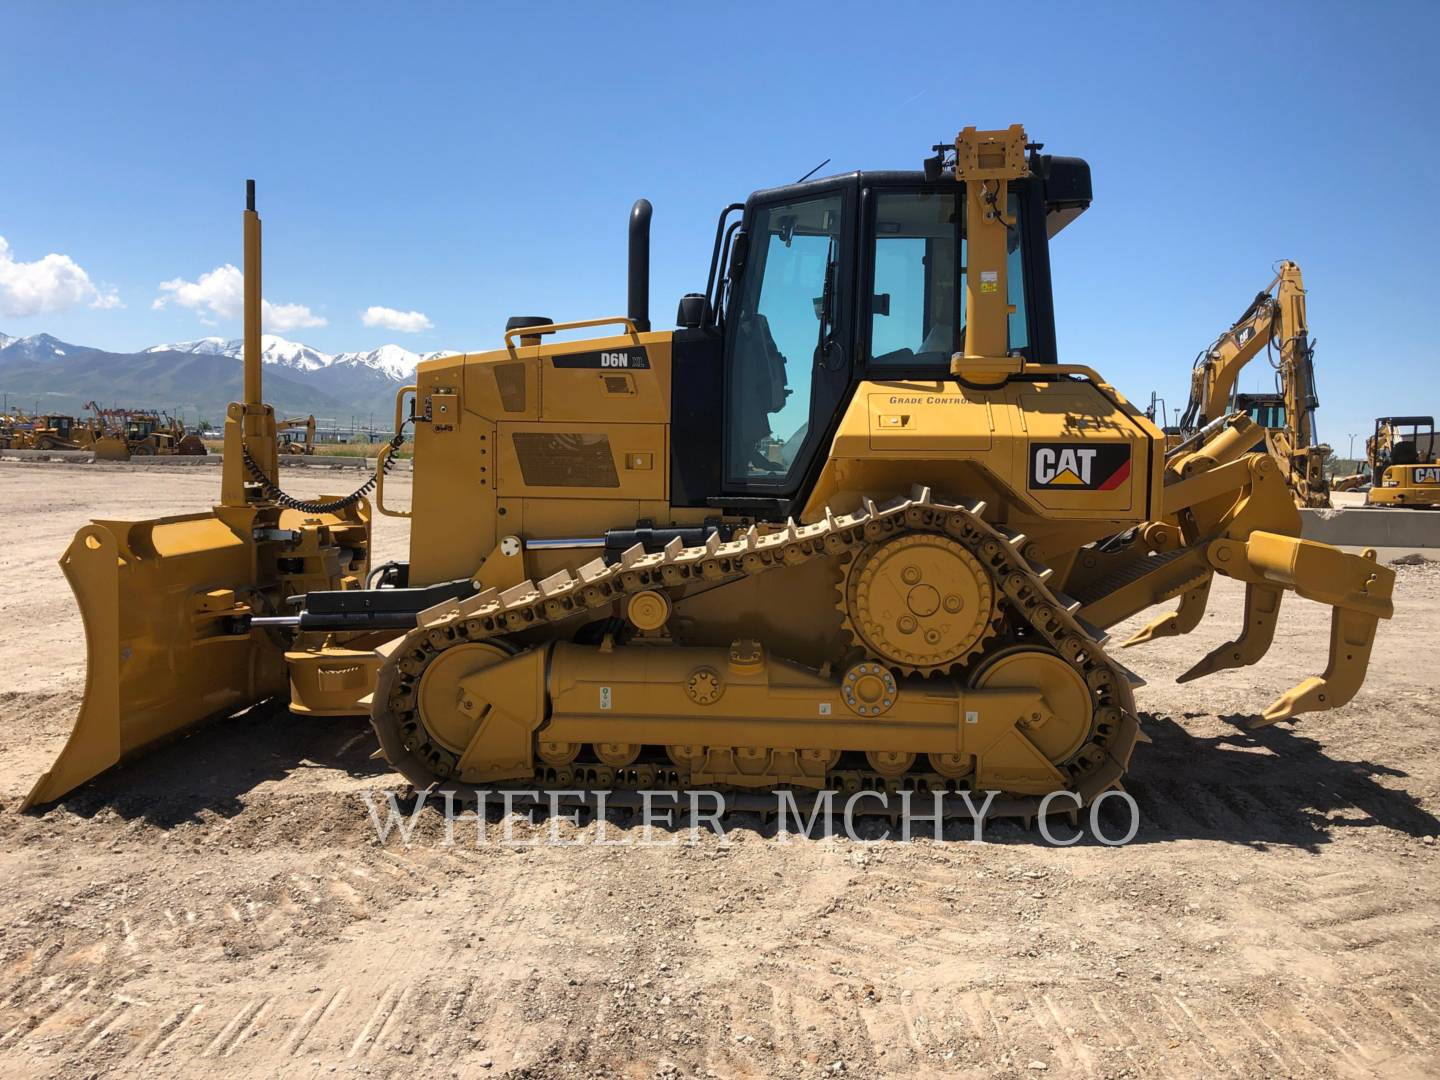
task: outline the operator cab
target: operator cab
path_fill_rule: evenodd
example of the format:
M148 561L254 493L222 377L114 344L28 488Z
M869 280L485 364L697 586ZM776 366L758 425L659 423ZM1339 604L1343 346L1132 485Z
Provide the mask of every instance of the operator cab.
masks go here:
M720 215L707 292L682 299L674 343L672 450L673 504L721 508L773 519L792 513L811 488L854 387L862 381L951 381L950 358L963 347L965 327L965 190L952 174L930 171L858 172L760 191ZM1090 169L1083 160L1030 153L1028 177L1011 183L1007 216L1016 223L1008 242L1009 352L1033 363L1057 363L1048 240L1091 203Z
M1260 427L1269 431L1286 431L1288 423L1288 415L1284 396L1279 394L1237 394L1235 400L1235 409L1245 413ZM1263 435L1251 449L1255 451L1264 451L1266 444Z
M1433 418L1428 416L1397 416L1377 418L1374 443L1379 457L1377 472L1391 465L1407 465L1428 464L1436 460ZM1382 437L1387 428L1390 435L1388 452L1384 449L1387 440Z

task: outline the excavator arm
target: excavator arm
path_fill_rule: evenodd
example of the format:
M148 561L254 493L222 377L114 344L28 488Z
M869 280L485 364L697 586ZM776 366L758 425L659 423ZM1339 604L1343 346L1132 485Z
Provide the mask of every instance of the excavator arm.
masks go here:
M1327 507L1331 504L1324 466L1330 448L1315 443L1315 411L1318 406L1313 364L1313 348L1308 329L1305 288L1299 265L1285 260L1273 280L1252 302L1243 315L1198 357L1192 371L1190 396L1179 427L1187 437L1230 412L1240 371L1263 349L1271 350L1285 416L1284 427L1270 430L1266 437L1270 453L1284 466L1287 482L1299 506Z
M1284 275L1278 275L1267 289L1259 293L1239 319L1198 356L1192 369L1189 399L1180 422L1182 432L1187 436L1228 413L1240 372L1271 341L1276 307L1275 289Z

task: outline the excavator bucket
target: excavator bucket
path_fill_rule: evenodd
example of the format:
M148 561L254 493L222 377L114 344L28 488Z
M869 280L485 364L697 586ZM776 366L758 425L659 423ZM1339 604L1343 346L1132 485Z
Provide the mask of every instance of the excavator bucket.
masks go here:
M74 727L58 759L32 788L24 808L54 800L129 755L217 715L234 712L284 689L283 651L264 634L245 632L243 624L255 586L255 545L247 530L239 531L215 514L205 513L138 522L94 522L79 530L60 561L83 618L87 657L86 692Z

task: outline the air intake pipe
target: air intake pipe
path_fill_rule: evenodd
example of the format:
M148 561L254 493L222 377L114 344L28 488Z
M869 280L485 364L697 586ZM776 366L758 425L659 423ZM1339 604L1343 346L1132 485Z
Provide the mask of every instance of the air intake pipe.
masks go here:
M650 249L650 226L653 209L648 199L640 198L633 204L629 224L628 301L627 314L638 332L648 332L651 328L649 317Z

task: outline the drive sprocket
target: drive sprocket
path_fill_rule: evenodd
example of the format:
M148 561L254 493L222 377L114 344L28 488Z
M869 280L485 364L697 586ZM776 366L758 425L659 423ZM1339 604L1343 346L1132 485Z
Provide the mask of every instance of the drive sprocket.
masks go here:
M997 591L989 571L963 544L948 536L926 532L912 532L869 545L857 553L839 587L842 595L838 603L847 629L869 657L908 675L946 672L970 659L995 634L998 612Z

